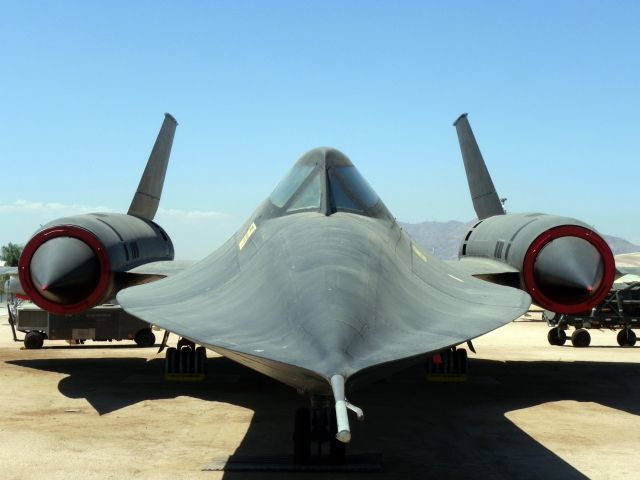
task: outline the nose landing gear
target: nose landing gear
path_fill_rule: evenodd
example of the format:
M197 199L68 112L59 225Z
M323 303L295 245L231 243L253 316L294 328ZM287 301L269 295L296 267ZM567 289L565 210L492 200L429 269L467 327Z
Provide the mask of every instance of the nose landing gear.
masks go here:
M308 464L313 463L337 465L345 464L346 458L346 444L336 438L338 431L337 426L336 411L332 404L331 397L312 397L312 408L300 408L296 410L293 439L294 443L294 460L296 464Z

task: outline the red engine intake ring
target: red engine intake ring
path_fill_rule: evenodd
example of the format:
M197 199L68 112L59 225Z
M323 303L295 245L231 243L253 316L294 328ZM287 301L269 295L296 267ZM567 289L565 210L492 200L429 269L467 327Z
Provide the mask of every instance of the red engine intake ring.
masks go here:
M60 225L45 229L35 234L25 246L21 255L18 268L19 278L24 291L36 305L49 312L61 315L80 313L94 306L101 301L110 283L111 271L109 258L103 245L95 235L86 229L72 225ZM100 277L94 290L82 301L72 304L65 305L53 302L43 297L31 281L30 266L33 255L42 244L54 238L63 236L76 238L90 247L97 257L100 267Z
M614 281L616 269L614 257L608 244L595 232L582 226L572 225L566 225L549 229L534 240L527 251L523 265L523 275L526 288L535 303L548 310L563 314L577 314L586 312L601 302L607 295ZM596 248L602 259L604 271L602 280L596 291L590 296L589 300L573 304L558 303L544 295L538 286L534 272L534 266L538 255L543 248L552 241L558 238L567 236L580 238L588 242Z

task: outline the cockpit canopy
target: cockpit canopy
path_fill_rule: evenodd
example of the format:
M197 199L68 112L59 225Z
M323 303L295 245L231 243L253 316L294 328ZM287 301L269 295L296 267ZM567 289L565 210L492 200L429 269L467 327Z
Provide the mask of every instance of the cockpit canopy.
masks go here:
M389 214L378 196L346 156L334 149L319 148L308 152L297 162L288 174L278 185L269 198L274 210L272 217L306 211L315 211L328 215L338 212L345 212L374 217L387 217Z

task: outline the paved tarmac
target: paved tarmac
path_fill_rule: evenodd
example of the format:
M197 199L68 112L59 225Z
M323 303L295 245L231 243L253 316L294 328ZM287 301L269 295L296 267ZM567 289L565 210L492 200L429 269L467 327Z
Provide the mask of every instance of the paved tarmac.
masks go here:
M546 326L539 322L518 321L474 341L478 354L471 354L471 377L467 383L426 383L421 368L410 369L349 396L351 401L365 410L366 420L362 423L352 422L353 436L350 452L382 452L382 471L375 473L250 473L201 471L212 460L230 456L289 454L294 409L305 402L291 389L213 354L207 362L208 380L195 385L163 382L163 357L153 349L137 349L132 342L96 343L71 347L62 342L47 342L42 350L20 350L21 344L12 342L6 316L0 316L0 479L51 478L55 479L92 478L322 479L365 478L379 479L448 478L640 478L636 457L640 444L640 387L639 348L618 348L614 333L593 331L592 348L552 347L546 343Z

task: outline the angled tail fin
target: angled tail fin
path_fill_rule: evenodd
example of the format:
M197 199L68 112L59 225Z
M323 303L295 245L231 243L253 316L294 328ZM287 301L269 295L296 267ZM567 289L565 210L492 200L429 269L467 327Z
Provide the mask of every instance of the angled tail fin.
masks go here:
M151 220L153 220L158 208L176 128L177 122L174 117L167 113L156 140L137 190L128 211L128 215L133 215Z
M463 113L454 123L456 129L461 150L465 169L473 204L477 215L480 220L491 216L505 214L504 210L482 156L467 118L467 114Z

